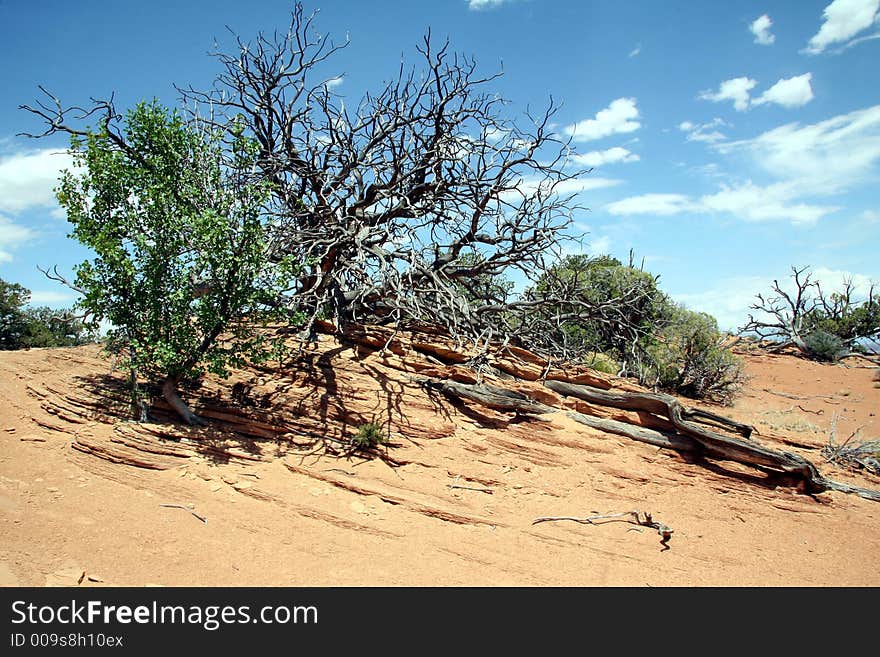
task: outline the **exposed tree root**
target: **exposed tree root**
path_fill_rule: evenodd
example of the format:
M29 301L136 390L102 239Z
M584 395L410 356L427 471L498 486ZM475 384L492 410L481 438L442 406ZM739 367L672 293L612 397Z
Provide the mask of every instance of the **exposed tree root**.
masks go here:
M194 413L181 398L177 390L178 381L172 377L168 377L163 381L162 392L164 398L169 405L188 425L201 426L207 425L205 421Z

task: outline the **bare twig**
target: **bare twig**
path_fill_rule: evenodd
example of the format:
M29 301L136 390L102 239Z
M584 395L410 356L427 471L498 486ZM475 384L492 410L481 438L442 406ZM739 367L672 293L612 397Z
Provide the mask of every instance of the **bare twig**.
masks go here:
M485 493L489 494L493 494L494 492L492 489L453 484L450 484L447 486L451 489L460 489L476 491Z
M200 515L195 512L191 509L183 505L173 504L160 504L161 507L174 508L182 509L188 512L196 518L206 524L208 522L207 518Z
M651 513L635 510L633 511L609 514L604 514L581 518L567 516L555 517L540 517L535 519L532 524L554 521L570 521L594 525L599 520L605 520L609 522L622 521L644 527L655 529L661 537L661 544L664 546L664 550L669 549L668 542L671 538L674 530L664 524L654 520Z

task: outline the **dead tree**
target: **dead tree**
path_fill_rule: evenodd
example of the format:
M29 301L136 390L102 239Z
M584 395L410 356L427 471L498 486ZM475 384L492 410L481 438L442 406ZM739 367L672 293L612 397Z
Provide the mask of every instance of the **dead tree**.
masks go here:
M509 286L484 284L514 269L532 281L560 251L559 244L576 208L572 191L585 171L570 169L570 144L555 133L551 124L559 106L551 99L545 111L526 114L519 123L506 115L506 103L490 87L499 74L481 75L472 59L452 53L448 41L437 45L429 31L417 49L421 67L408 69L402 64L395 77L375 93L367 93L356 106L342 100L323 77L314 79L316 66L340 49L325 37L312 33L312 20L296 5L289 31L246 42L237 37L237 52L215 54L223 69L211 90L180 89L189 106L232 134L242 130L259 144L259 175L271 183L275 194L271 225L274 258L293 258L303 272L298 288L285 302L307 311L310 325L318 316L333 316L341 330L351 322L406 324L409 320L433 321L457 336L483 341L517 339L564 354L564 346L547 344L547 324L574 318L623 323L623 309L638 290L590 307L570 301L563 288L552 295L511 298ZM554 304L560 309L550 316L536 316L534 308Z
M838 292L826 293L818 280L814 280L808 267L792 267L792 278L795 289L792 293L786 292L777 280L773 280L772 295L757 294L757 302L749 308L762 313L758 318L750 314L747 322L740 330L740 334L751 333L768 342L763 346L770 351L776 352L793 345L803 354L813 358L814 354L806 340L812 332L826 329L837 336L845 347L852 351L861 339L876 340L880 332L880 297L875 291L875 285L871 285L864 302L858 302L853 281L849 279L844 281L842 289ZM839 357L857 354L845 350Z
M740 329L740 333L753 333L763 340L772 341L768 348L772 351L778 351L793 344L803 353L810 352L804 340L805 334L804 320L817 304L810 292L817 284L811 280L811 274L808 267L797 268L792 266L792 275L797 291L792 295L783 290L777 279L773 280L772 295L756 294L757 301L749 308L770 317L772 319L757 319L750 313L746 324Z

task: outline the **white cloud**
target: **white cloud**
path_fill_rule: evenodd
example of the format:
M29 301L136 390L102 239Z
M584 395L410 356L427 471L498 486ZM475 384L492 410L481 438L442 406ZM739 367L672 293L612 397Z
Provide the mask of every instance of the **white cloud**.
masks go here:
M469 9L474 10L485 10L497 7L511 0L468 0Z
M72 158L69 153L55 149L46 149L37 151L0 156L0 212L15 213L33 207L55 206L56 202L53 189L57 185L61 169L73 169Z
M763 187L749 181L738 185L722 185L720 191L696 198L681 194L667 193L653 193L630 197L609 204L604 208L612 215L635 215L644 214L662 216L701 212L729 214L744 221L755 222L778 220L787 220L794 224L811 224L840 208L836 206L813 205L796 201L800 192L795 186L782 183Z
M753 275L732 277L724 279L710 289L693 293L671 293L672 298L693 310L708 313L716 318L720 329L735 332L746 323L750 311L760 320L762 313L748 309L756 300L756 294L769 292L774 279L778 280L782 289L789 294L796 293L796 288L787 270L760 276ZM866 294L871 284L871 278L862 274L820 266L811 269L812 280L820 282L824 292L828 293L841 289L845 281L852 280L857 298Z
M795 202L803 192L797 185L788 183L779 183L767 186L760 186L748 181L746 183L733 186L722 185L721 190L713 194L702 196L696 204L697 208L714 212L727 213L746 221L755 222L774 220L787 220L794 224L813 224L826 215L841 209L837 206L814 205Z
M588 141L602 138L613 134L624 133L629 133L639 129L641 125L636 119L640 118L635 98L618 98L610 103L608 107L598 112L594 118L584 120L568 126L564 130L566 134L572 137L574 141Z
M701 92L699 96L701 99L719 102L730 100L734 102L734 108L738 111L744 111L748 109L750 98L750 90L756 86L757 81L747 77L740 77L724 81L721 83L717 92L707 91Z
M841 209L840 205L814 202L816 197L832 197L861 186L876 184L880 159L880 104L810 125L787 124L764 133L754 139L716 144L712 148L725 156L733 153L744 154L757 170L763 170L772 180L766 184L757 184L751 181L722 184L717 191L697 198L676 193L656 193L626 198L609 204L606 209L616 215L653 214L663 216L699 212L724 213L745 221L787 220L794 224L811 224ZM697 128L692 122L685 121L678 127L685 131Z
M35 237L36 233L30 229L16 224L6 217L0 215L0 263L7 262L13 260L12 251Z
M652 193L628 198L608 204L605 208L608 212L614 215L625 215L648 214L666 216L677 214L688 211L693 207L693 203L688 196L680 194L674 194Z
M800 107L811 101L814 97L811 85L811 72L802 75L786 79L781 79L759 97L752 101L752 105L759 105L770 102L775 103L787 108Z
M332 89L342 85L344 79L344 75L340 75L326 81L324 84L328 89Z
M609 254L611 246L611 240L609 236L603 236L590 241L588 251L589 255L594 256L599 256Z
M641 44L637 44L635 48L629 53L628 57L631 58L635 57L640 54L641 50Z
M812 280L820 282L822 291L828 294L835 291L841 290L847 281L852 282L854 296L858 299L866 296L872 284L876 280L866 275L845 270L836 270L823 266L811 268L812 274Z
M755 36L754 42L761 45L772 45L775 41L775 36L769 31L773 24L769 16L764 14L751 23L749 27L750 32Z
M880 0L835 0L823 9L824 21L820 28L819 32L812 37L804 51L808 54L820 54L830 45L849 41L857 34L871 27L877 21L880 8Z
M562 181L553 186L553 194L562 196L579 194L588 191L615 186L621 184L622 180L588 176ZM515 205L518 201L522 200L523 196L535 193L540 186L545 193L549 191L550 185L547 181L540 179L531 179L527 178L519 181L517 189L501 193L501 200Z
M723 120L717 117L711 121L703 124L695 124L689 121L685 121L678 125L679 130L687 133L686 139L689 141L695 141L709 143L711 144L726 139L726 136L715 128L729 124Z
M603 151L593 151L581 154L572 155L571 160L580 165L588 167L598 167L606 164L635 162L640 160L639 156L622 147L613 147Z
M797 182L799 189L806 193L835 194L869 181L877 175L876 165L880 162L880 104L835 117L815 124L801 125L797 122L784 125L764 133L753 139L720 144L715 147L721 154L739 151L747 153L759 167L775 178Z

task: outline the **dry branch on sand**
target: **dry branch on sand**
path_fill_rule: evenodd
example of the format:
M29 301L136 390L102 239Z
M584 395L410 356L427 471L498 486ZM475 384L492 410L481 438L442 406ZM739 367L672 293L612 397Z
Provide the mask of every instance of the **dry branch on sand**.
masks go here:
M660 522L654 520L651 513L635 510L628 512L596 515L583 518L566 516L554 517L540 517L535 519L532 524L555 521L571 521L583 524L603 524L595 521L615 522L619 521L631 523L643 527L648 527L656 530L661 537L661 543L665 550L669 549L668 542L675 530Z

